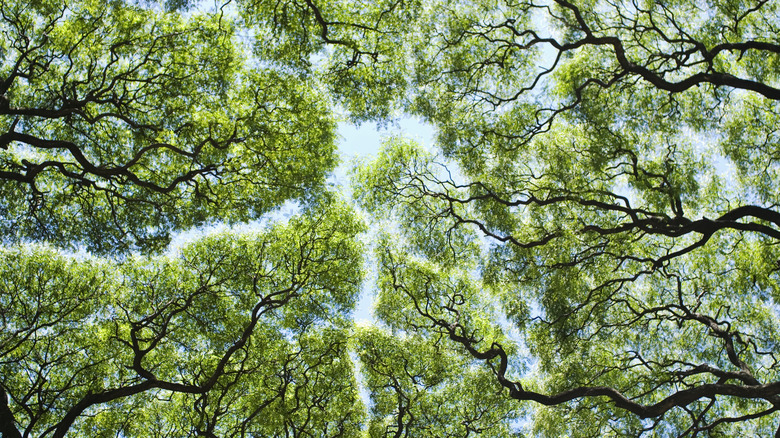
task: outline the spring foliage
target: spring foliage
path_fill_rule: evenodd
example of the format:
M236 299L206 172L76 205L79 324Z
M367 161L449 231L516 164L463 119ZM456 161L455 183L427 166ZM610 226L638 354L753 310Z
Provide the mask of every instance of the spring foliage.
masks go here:
M0 230L4 236L0 272L0 432L4 438L83 436L433 436L768 436L780 434L779 289L778 285L780 114L780 4L777 0L645 1L255 1L201 2L0 0ZM336 108L352 121L389 123L399 113L418 117L437 128L437 144L424 147L400 136L388 139L378 156L352 166L352 204L325 182L337 165ZM242 224L253 221L254 231L205 235L179 250L165 250L173 234L211 223ZM375 279L374 322L356 326L351 317L363 284L366 259ZM272 213L292 203L298 212L285 220Z

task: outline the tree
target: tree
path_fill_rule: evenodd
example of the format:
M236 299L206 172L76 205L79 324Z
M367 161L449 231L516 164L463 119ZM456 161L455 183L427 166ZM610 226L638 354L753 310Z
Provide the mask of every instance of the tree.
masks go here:
M777 0L523 2L497 0L340 2L239 0L216 5L174 0L162 8L153 2L118 1L24 2L0 0L0 217L5 238L0 273L0 433L5 436L395 436L780 436L780 366L777 361L780 212L778 206L780 48ZM335 165L334 109L338 104L351 120L388 122L398 111L421 117L439 129L434 151L394 137L375 161L355 167L355 196L379 232L373 245L377 270L376 325L355 327L349 317L362 281L362 222L323 182ZM256 232L206 236L176 253L161 254L172 233L216 221L236 223L258 219ZM267 215L287 201L298 204L299 214L287 221ZM63 251L81 246L93 254L77 256ZM370 400L363 404L359 381Z
M119 263L94 259L75 260L38 245L3 250L1 310L0 367L2 398L0 431L4 438L27 436L185 436L357 436L364 415L347 349L349 318L361 282L360 245L354 237L362 228L346 206L333 203L254 234L209 236L184 248L177 257L131 257Z
M351 209L324 188L325 177L336 166L334 118L315 78L252 54L240 34L240 16L227 5L215 10L161 10L149 4L115 1L27 2L1 1L0 6L0 124L0 180L2 229L5 237L0 272L0 434L4 438L39 436L357 436L366 411L357 392L353 363L348 354L349 318L362 279L361 246L356 237L364 228ZM231 223L259 219L254 232L206 236L177 252L161 255L172 233L212 221ZM289 200L297 203L299 214L287 221L265 215ZM78 255L62 251L83 246L93 254Z
M430 6L415 24L407 58L413 60L409 91L399 105L436 125L441 156L399 139L390 140L379 159L356 170L359 202L377 217L399 221L398 232L379 245L380 283L378 315L395 333L449 340L474 362L492 373L504 396L533 411L530 431L541 436L633 436L649 434L664 436L780 436L780 369L776 352L780 326L778 276L780 229L776 122L780 113L780 48L777 1L655 2L571 2L560 0L548 2L460 2Z
M170 14L117 1L41 1L32 3L3 0L0 81L0 191L2 195L2 233L11 239L45 240L72 247L82 245L95 252L120 253L130 249L154 250L166 247L172 232L203 224L218 217L220 221L239 222L255 219L293 198L303 199L323 184L325 174L335 167L334 122L324 98L312 81L254 59L242 47L236 20L223 10Z

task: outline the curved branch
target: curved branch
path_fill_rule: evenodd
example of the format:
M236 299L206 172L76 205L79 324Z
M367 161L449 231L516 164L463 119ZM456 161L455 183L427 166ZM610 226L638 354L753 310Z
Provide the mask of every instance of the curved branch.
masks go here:
M191 180L200 175L215 171L217 166L209 165L196 169L190 170L174 178L165 186L140 178L128 168L139 161L145 153L157 149L164 148L189 157L195 157L199 151L187 152L168 144L159 143L143 147L126 165L111 167L97 166L90 161L76 144L70 141L42 139L31 135L12 131L0 135L0 148L14 141L20 142L43 149L66 149L86 173L109 179L117 177L124 177L136 185L157 192L166 194L172 192L180 183ZM6 176L12 180L30 183L42 169L42 165L33 166L26 176L11 172L0 172L0 178ZM61 165L66 163L46 162L46 165L51 165L62 169ZM200 144L199 148L208 142L215 143L210 138ZM232 139L231 142L238 142L242 139ZM74 176L63 172L67 176Z
M519 400L529 400L550 406L562 404L577 399L591 397L607 397L618 407L626 410L642 418L652 418L659 417L675 407L684 407L702 398L714 398L721 395L752 399L762 399L773 402L780 393L780 381L767 384L741 385L716 383L712 384L703 384L696 387L675 392L655 404L645 405L635 402L616 389L604 386L584 386L550 395L524 390L520 383L509 380L505 375L508 365L508 356L500 344L494 342L488 350L480 351L474 346L472 340L455 332L460 326L456 324L447 325L446 322L427 316L439 327L445 329L451 339L463 345L472 356L488 363L498 357L499 361L498 369L493 368L497 379L501 385L509 390L510 397Z
M414 303L416 311L444 333L452 340L458 343L474 358L484 362L491 368L499 384L508 390L511 398L521 401L532 401L549 406L560 405L577 399L599 397L607 397L616 407L628 411L641 418L657 418L674 408L683 408L700 399L714 399L718 396L727 396L748 399L762 399L776 406L780 395L780 381L764 384L759 383L749 372L746 365L737 357L730 342L732 338L730 334L720 328L716 321L703 315L689 313L689 317L707 325L726 341L730 360L740 368L739 380L748 383L744 385L721 383L706 383L694 387L673 392L658 402L647 405L640 403L629 397L616 388L605 386L581 386L553 394L544 394L524 389L521 383L510 379L506 375L509 363L508 354L498 342L493 342L488 349L480 350L477 345L480 341L469 335L460 321L458 309L447 309L456 314L455 322L451 323L430 313L427 306L421 308L416 298L406 287L397 272L398 266L390 266L393 288L407 295ZM693 374L708 371L702 365L689 372ZM391 260L393 256L388 253Z
M709 71L696 73L677 82L668 81L661 75L644 66L634 63L628 59L623 42L617 37L596 37L578 7L566 0L554 0L560 5L573 13L581 31L585 33L585 37L577 42L567 46L573 48L584 45L607 45L613 48L617 60L623 70L636 74L659 89L675 93L683 92L695 86L706 83L716 86L723 86L757 92L767 98L774 100L780 100L780 90L764 83L738 77L730 74L711 71L712 59L722 51L735 50L743 51L750 50L761 50L773 53L780 53L780 45L755 41L750 41L742 43L727 43L718 45L709 51L704 50L705 61L710 65Z
M57 424L53 434L53 438L64 438L70 428L77 418L87 409L93 405L107 403L118 399L132 396L156 388L185 393L196 394L204 392L200 387L192 385L185 385L152 380L147 380L138 384L106 391L99 393L89 394L84 397L68 411L61 421Z

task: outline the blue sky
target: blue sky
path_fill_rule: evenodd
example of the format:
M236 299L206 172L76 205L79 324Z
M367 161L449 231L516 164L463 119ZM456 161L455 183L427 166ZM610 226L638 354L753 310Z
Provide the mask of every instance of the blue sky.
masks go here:
M375 157L380 149L383 139L393 135L400 135L417 141L427 148L433 145L435 134L434 128L413 118L405 118L400 120L395 124L382 129L373 123L366 123L358 127L342 122L339 126L338 132L340 137L339 150L342 160L341 165L336 170L334 177L336 183L341 185L345 191L349 192L347 172L355 159ZM355 321L370 321L374 295L374 273L369 271L354 315Z
M349 195L349 182L347 176L348 170L353 164L356 159L369 159L376 156L384 138L395 135L400 135L418 141L427 149L434 144L435 132L432 126L413 118L402 118L395 123L383 128L374 123L365 123L359 126L345 122L341 122L338 127L339 143L339 151L341 158L341 164L334 173L334 180L344 188Z
M340 123L338 128L339 140L339 153L341 157L341 165L335 170L332 182L339 184L347 196L350 192L349 183L347 175L348 170L353 164L355 159L363 158L370 159L376 156L384 138L394 135L400 135L420 142L424 147L429 148L433 145L435 134L434 128L413 118L404 118L385 128L379 128L375 123L366 123L358 127L345 122ZM173 255L185 244L201 237L205 234L225 231L229 229L249 231L255 229L263 223L281 218L288 218L298 211L294 203L290 202L281 207L281 210L263 219L245 224L229 226L221 222L207 225L176 234L168 250L168 255ZM373 285L374 273L369 271L355 315L355 321L370 321L374 292Z
M413 118L403 118L394 125L389 126L385 129L379 129L375 123L366 123L358 127L344 122L339 125L338 131L342 139L339 145L339 150L345 162L349 162L351 158L373 155L378 151L383 137L399 134L421 142L428 147L433 143L435 131L431 126Z

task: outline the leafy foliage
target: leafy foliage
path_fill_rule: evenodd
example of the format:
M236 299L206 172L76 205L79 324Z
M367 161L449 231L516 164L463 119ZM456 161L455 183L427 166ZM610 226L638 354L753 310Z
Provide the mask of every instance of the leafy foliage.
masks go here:
M69 431L80 435L122 436L180 436L190 434L213 436L281 435L312 436L355 436L359 431L363 412L346 347L349 330L349 313L361 282L360 247L353 237L362 229L344 206L333 204L257 234L211 236L185 247L176 258L134 257L119 263L73 260L39 246L5 249L2 268L4 333L0 341L3 397L10 397L11 406L2 413L22 425L23 436L64 436Z
M237 0L213 5L188 1L0 1L0 228L5 236L0 276L0 433L5 436L434 436L778 436L780 418L778 245L780 232L777 124L780 112L780 4L777 0L645 1L401 1ZM352 121L389 122L402 111L437 127L437 144L428 150L401 137L390 138L377 158L353 168L354 199L371 217L376 279L375 323L355 327L350 316L362 284L364 228L357 214L324 184L337 162L334 133L337 107ZM206 235L178 252L160 255L173 233L212 222L241 223L258 219L255 232ZM288 201L296 204L300 213L288 221L268 215ZM81 247L93 254L69 255L62 250Z
M780 58L775 2L557 2L466 2L431 8L423 14L413 53L415 75L408 95L398 104L436 124L441 157L401 139L390 140L377 161L362 166L355 174L359 202L377 216L395 218L408 246L400 262L384 259L379 270L397 276L399 267L421 258L438 271L461 265L475 276L471 284L452 281L446 286L404 275L395 289L405 291L407 301L382 288L393 307L378 314L388 322L412 310L490 370L507 398L550 406L535 410L531 432L543 436L628 436L771 435L777 429L780 389L776 345L778 330L777 244L780 237L777 194L774 121L780 99L776 64ZM480 302L494 302L501 313L486 320ZM508 321L515 330L509 337L495 337ZM481 252L462 265L476 243ZM483 284L475 297L472 284ZM439 298L446 289L450 300Z
M333 121L315 84L280 70L264 67L260 59L250 62L238 39L236 23L220 12L161 13L120 2L37 2L31 7L24 2L4 1L1 25L4 33L0 71L0 114L2 118L0 185L3 233L16 239L46 240L72 246L82 244L92 251L111 253L136 248L148 250L164 248L172 231L185 229L219 217L222 221L235 222L258 218L288 199L303 197L323 184L323 174L335 167Z

